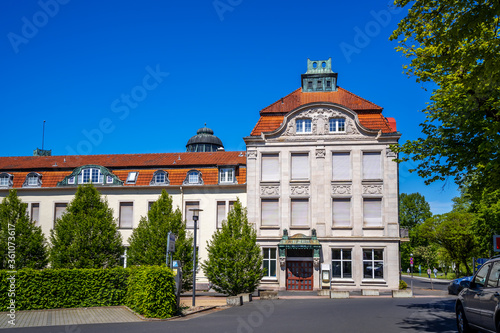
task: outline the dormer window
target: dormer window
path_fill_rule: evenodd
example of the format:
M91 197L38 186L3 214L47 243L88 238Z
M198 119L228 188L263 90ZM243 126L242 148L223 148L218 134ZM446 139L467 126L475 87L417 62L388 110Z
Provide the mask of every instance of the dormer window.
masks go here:
M161 170L159 170L155 172L152 179L150 183L150 185L169 185L169 182L168 175L165 171Z
M234 168L221 168L219 171L219 183L235 183L235 172Z
M135 184L137 180L138 174L138 172L129 172L126 183L129 184Z
M194 185L203 184L203 180L202 177L201 172L200 172L196 170L192 170L188 172L186 177L183 183L185 185Z
M75 178L76 177L73 176L69 177L67 183L71 185L74 185L75 183Z
M84 168L86 169L82 169L82 170L78 176L78 184L91 184L89 183L98 184L102 184L104 179L103 175L101 174L101 170L97 168Z
M13 175L6 173L1 173L0 176L0 188L9 188L13 186Z
M323 85L321 80L319 80L318 79L317 84L316 90L323 90Z
M296 133L311 133L312 129L312 125L311 127L312 122L311 119L298 119L296 122Z
M329 131L332 132L345 132L345 119L343 118L333 118L329 120Z
M40 187L42 183L41 180L41 174L39 174L35 172L30 172L26 177L26 179L24 183L23 182L23 187Z

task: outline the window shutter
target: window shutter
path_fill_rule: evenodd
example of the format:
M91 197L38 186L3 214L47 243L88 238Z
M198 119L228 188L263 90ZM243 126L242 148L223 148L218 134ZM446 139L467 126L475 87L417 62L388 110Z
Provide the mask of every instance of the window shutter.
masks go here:
M380 226L382 223L382 207L381 203L382 203L381 199L364 199L363 205L364 223L367 226Z
M189 228L194 228L193 213L190 209L199 209L199 202L186 202L185 214L186 222L186 227ZM197 225L198 229L199 229L199 224Z
M261 167L262 181L279 181L279 155L277 154L269 154L265 155L262 155L262 162Z
M333 153L332 159L333 179L338 180L351 180L351 170L350 157L350 153Z
M308 216L308 211L309 203L308 199L294 199L296 200L292 200L291 205L291 219L292 217L291 224L293 226L307 226L309 225Z
M217 228L221 228L222 227L222 223L226 218L226 202L224 201L218 201L217 204Z
M350 226L351 224L350 211L350 199L337 199L333 200L333 225L336 226Z
M279 225L279 201L276 199L266 199L261 201L261 222L263 226L275 226Z
M381 164L381 154L378 152L364 152L363 155L363 179L382 179Z
M120 228L132 228L133 226L133 203L129 202L123 202L121 203L120 204Z
M56 203L55 206L55 221L60 218L61 218L65 211L66 211L67 205L66 203Z
M37 226L39 225L38 220L39 222L39 203L32 203L31 206L31 221Z
M295 180L305 179L309 179L309 158L308 154L292 154L292 179Z

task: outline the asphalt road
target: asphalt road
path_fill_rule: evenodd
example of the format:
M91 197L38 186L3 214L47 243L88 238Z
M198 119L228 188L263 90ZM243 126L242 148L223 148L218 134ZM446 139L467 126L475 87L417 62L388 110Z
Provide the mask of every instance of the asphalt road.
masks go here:
M188 317L182 320L113 324L105 324L27 328L16 328L14 332L59 333L110 333L114 332L127 333L153 332L212 333L228 332L243 333L260 332L264 333L291 332L312 332L316 333L325 332L375 332L379 333L422 332L434 332L447 333L456 332L454 311L453 313L454 298L426 298L397 299L381 297L377 298L324 299L294 299L270 301L254 301L243 306L228 309L193 318Z
M409 288L411 285L411 281L413 281L414 295L430 295L434 294L437 295L442 296L444 291L446 295L448 291L448 287L449 281L444 282L438 279L432 279L432 286L431 281L427 278L415 278L408 277L403 275L402 278L408 285ZM434 293L433 291L441 292L439 293Z

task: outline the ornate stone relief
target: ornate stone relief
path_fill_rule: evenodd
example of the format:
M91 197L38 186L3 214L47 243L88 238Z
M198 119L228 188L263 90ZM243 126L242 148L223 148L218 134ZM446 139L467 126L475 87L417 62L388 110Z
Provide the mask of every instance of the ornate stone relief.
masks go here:
M248 152L247 150L247 158L250 159L256 159L257 157L257 151L253 150L249 150Z
M325 158L326 154L326 150L324 149L316 149L316 158Z
M261 186L260 189L260 194L266 196L279 195L279 186Z
M290 187L291 193L291 195L309 195L309 186L307 185L296 185Z
M279 258L280 266L281 268L285 268L286 261L286 257L281 257Z
M395 158L397 157L397 153L393 152L390 148L387 148L386 151L386 156L389 158Z
M352 185L332 185L332 194L351 194L352 192Z
M383 185L363 185L362 190L363 194L382 194L383 192Z
M318 257L313 257L313 264L314 268L319 268L320 260L320 258Z

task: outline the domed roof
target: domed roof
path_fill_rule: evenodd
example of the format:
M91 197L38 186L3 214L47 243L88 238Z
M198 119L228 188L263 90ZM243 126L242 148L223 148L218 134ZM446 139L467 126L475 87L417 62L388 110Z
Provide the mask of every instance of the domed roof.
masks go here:
M211 152L216 151L220 148L224 148L221 140L216 136L214 134L213 129L207 128L205 123L205 127L198 129L197 134L189 139L186 146L186 152Z

